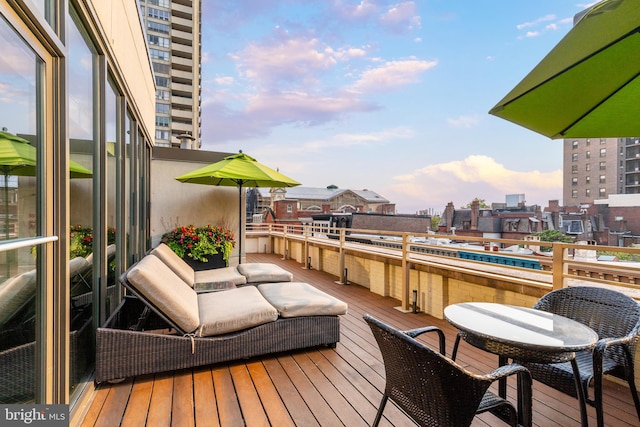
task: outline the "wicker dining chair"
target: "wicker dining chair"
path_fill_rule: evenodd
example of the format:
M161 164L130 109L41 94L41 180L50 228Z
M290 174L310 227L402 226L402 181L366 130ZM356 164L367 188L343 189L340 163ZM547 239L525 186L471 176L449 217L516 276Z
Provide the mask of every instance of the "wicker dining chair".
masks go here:
M595 407L598 426L604 426L603 411L603 374L612 374L627 381L634 401L638 417L640 421L640 403L635 385L633 356L640 329L640 305L630 297L613 290L592 286L578 286L559 289L551 292L539 299L534 308L573 319L593 329L599 335L599 340L592 352L585 351L576 353L576 358L584 400L578 396L575 378L570 362L554 364L523 363L530 371L533 378L567 394L579 399L581 412L586 414L586 403ZM589 397L589 384L593 384L593 396Z
M364 319L368 323L379 346L384 362L386 377L386 385L373 427L378 425L388 399L392 400L416 422L421 426L440 427L453 426L458 427L470 425L477 414L489 411L513 426L517 426L519 414L523 425L531 426L532 380L528 370L517 364L510 364L497 369L490 374L482 375L475 374L463 368L445 356L445 335L438 327L427 327L405 331L400 331L365 313ZM487 390L493 382L517 373L520 393L519 404L520 412L508 401ZM440 352L435 351L413 338L425 332L435 332L439 335Z

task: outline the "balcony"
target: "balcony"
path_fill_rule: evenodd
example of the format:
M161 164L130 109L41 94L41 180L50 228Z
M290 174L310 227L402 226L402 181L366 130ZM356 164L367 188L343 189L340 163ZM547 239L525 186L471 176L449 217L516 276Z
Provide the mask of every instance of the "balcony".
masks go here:
M275 262L293 273L295 281L305 281L347 302L350 310L341 320L341 339L335 349L317 348L198 368L132 378L117 384L104 384L99 387L85 414L72 419L72 425L146 425L150 426L175 424L236 426L240 425L307 426L367 426L373 421L384 385L384 369L378 348L361 315L369 312L384 321L403 329L434 325L444 328L447 338L447 354L451 354L456 332L446 321L423 313L404 313L398 310L399 300L378 295L361 286L336 284L336 276L314 269L308 269L294 260L285 260L277 254L248 254L248 262ZM570 427L581 425L577 401L534 381L534 426L558 425ZM611 381L605 381L605 421L608 425L635 426L638 422L628 388ZM458 356L458 362L473 372L488 372L497 366L497 357L462 343ZM381 426L415 426L394 404L388 403ZM491 414L484 414L474 420L473 426L489 426L502 425ZM507 397L515 401L515 380L509 380ZM588 408L590 425L595 425L595 410ZM432 346L437 345L432 337L425 337L423 341Z

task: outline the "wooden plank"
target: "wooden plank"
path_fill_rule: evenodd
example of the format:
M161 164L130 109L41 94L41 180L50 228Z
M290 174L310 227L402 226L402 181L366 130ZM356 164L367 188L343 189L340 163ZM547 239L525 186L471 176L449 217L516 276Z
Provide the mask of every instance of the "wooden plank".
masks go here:
M246 427L265 427L269 426L269 422L257 392L249 374L246 364L238 364L230 366L230 370L239 403L242 411Z
M345 426L361 426L365 427L368 425L365 419L349 404L347 400L331 382L327 378L317 365L312 362L307 353L293 354L293 357L314 387L323 397L332 410Z
M172 373L163 373L155 376L154 383L149 410L147 425L152 426L164 427L171 425L171 414L173 395L173 377Z
M133 379L128 379L120 383L112 385L110 392L105 400L103 410L100 415L95 424L96 427L111 427L121 423L131 391L133 383Z
M78 424L82 427L89 427L94 426L102 410L104 403L107 398L108 394L110 393L111 387L109 384L104 384L99 386L95 392L95 394L87 411L82 419Z
M212 374L214 382L214 389L217 400L220 425L224 427L231 427L240 426L244 424L241 410L228 366L223 365L212 368Z
M193 378L195 414L195 422L196 426L200 426L204 425L214 427L219 427L219 419L211 369L208 367L200 368L194 371Z
M133 427L144 427L146 424L154 381L153 376L148 375L136 378L131 393L123 419L121 424Z
M247 363L247 367L263 407L267 413L268 418L271 425L280 427L295 426L294 422L282 401L274 385L263 364L258 361Z
M336 426L343 425L342 421L338 417L327 403L324 396L317 390L298 365L292 356L279 358L279 361L299 393L309 408L320 425L327 426Z
M263 360L263 364L273 383L281 399L283 404L291 415L295 425L312 427L320 425L309 408L304 401L279 361L280 358L267 358Z
M171 425L177 427L195 427L193 388L193 381L192 370L180 370L175 373L173 384L173 397L171 413Z

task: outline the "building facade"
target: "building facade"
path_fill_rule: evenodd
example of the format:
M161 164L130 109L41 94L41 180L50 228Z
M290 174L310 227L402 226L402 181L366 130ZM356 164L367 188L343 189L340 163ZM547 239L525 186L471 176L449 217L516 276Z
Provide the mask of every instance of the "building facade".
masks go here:
M596 200L602 200L613 194L640 194L640 138L573 138L564 140L563 160L563 192L564 206L576 206L592 204Z
M287 200L288 210L285 214L292 215L293 209L297 212L306 212L306 216L315 213L348 213L352 212L373 213L391 215L395 214L395 205L375 192L367 189L362 190L340 189L335 186L329 186L325 188L307 187L300 186L287 188L260 188L250 189L247 194L247 218L252 218L253 215L261 215L270 209L274 209L274 203L283 200ZM283 217L282 213L278 217Z
M149 249L149 174L154 124L154 80L137 5L129 1L69 0L0 1L0 44L4 52L0 59L0 112L2 133L0 139L3 148L15 146L20 160L0 155L2 202L0 217L5 226L0 234L0 403L71 404L71 411L92 386L91 378L95 350L94 333L97 326L103 324L120 299L116 278Z
M155 145L167 147L176 146L189 149L199 149L201 145L201 51L201 0L140 0L140 14L143 20L156 85L155 96Z

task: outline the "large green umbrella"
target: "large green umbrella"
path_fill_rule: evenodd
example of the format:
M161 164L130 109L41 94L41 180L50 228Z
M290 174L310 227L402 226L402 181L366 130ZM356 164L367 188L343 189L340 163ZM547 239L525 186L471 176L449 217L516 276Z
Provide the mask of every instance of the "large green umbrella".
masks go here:
M4 194L5 238L9 238L8 188L8 176L35 176L36 172L37 158L37 149L26 140L22 138L5 131L0 131L0 172L3 176ZM88 169L73 161L70 161L69 168L71 178L88 178L92 176L92 172Z
M494 107L490 110L492 114L554 139L562 138L599 137L632 137L640 135L640 28L640 0L606 0L587 10L569 32L525 78Z
M227 157L222 160L175 178L180 182L202 184L218 186L233 186L239 188L239 240L239 263L241 262L242 250L242 194L243 188L266 187L291 187L300 185L300 183L258 162L253 158L241 152Z

